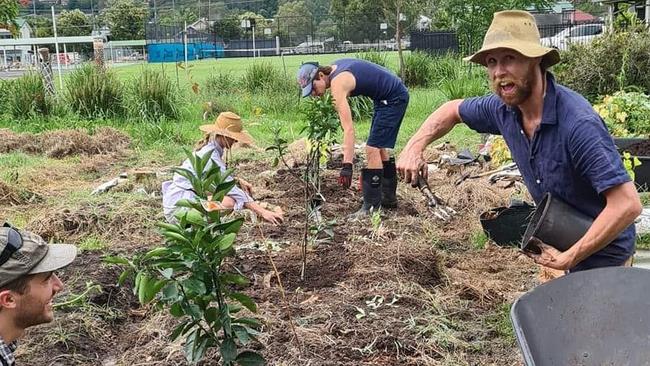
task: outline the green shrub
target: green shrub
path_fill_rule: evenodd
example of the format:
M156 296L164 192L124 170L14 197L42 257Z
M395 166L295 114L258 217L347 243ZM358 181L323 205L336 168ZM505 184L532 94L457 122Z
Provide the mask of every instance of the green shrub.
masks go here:
M259 63L255 63L246 68L245 72L242 78L242 83L245 89L250 92L253 93L264 88L275 87L282 83L278 80L284 79L279 70L272 65L267 60Z
M9 113L15 118L27 118L39 115L50 115L54 106L54 102L50 96L46 93L44 85L41 76L35 73L29 73L11 82L12 88L7 101Z
M603 119L612 135L618 137L650 137L650 97L642 93L619 91L610 96L605 96L601 103L594 105L594 109Z
M206 81L206 89L209 94L217 96L217 95L228 94L237 91L238 87L238 82L235 76L231 73L218 73L209 75Z
M562 54L562 63L554 68L559 82L580 93L592 101L596 100L600 95L610 94L618 90L640 89L645 92L650 92L650 31L621 31L617 32L610 32L588 44L575 44Z
M161 72L149 69L144 69L139 76L134 79L128 84L127 105L130 116L143 119L149 121L157 121L164 118L169 119L177 119L180 113L178 106L180 99L178 93L175 89L171 80Z
M69 76L65 84L65 91L68 104L72 111L84 117L91 118L104 118L108 117L121 116L124 110L123 105L123 88L121 83L111 69L103 69L91 63L89 63L74 71Z
M0 90L3 92L0 92L0 115L4 114L4 112L8 110L9 104L9 100L11 93L8 91L11 91L12 86L11 81L7 80L0 79Z
M485 77L481 78L475 77L462 77L458 78L443 79L440 83L440 89L448 100L461 99L478 96L482 96L488 93L489 91Z
M357 54L357 58L368 61L387 68L388 67L387 54L372 49L365 52L359 53Z
M424 87L430 84L431 80L431 74L432 70L433 58L424 52L416 51L409 54L404 61L404 70L405 84L410 87Z
M430 77L434 83L440 83L446 80L458 78L467 66L463 61L451 55L439 57L434 58L431 64L431 70Z

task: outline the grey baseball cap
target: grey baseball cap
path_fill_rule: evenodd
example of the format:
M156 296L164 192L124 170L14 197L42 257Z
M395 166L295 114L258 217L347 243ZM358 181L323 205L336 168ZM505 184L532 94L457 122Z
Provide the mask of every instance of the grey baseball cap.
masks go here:
M49 244L43 240L40 236L29 231L21 230L8 226L0 227L0 288L24 275L55 271L68 265L75 259L77 252L76 246L68 244Z

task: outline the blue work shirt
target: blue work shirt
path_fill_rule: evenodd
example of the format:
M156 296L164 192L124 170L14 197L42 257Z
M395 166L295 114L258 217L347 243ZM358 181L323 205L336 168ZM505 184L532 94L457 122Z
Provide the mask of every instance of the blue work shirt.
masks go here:
M595 219L604 208L606 203L603 191L631 180L623 166L622 160L604 123L587 100L577 93L556 83L552 74L547 72L547 86L541 123L530 141L524 132L521 113L517 107L509 107L496 95L465 99L460 106L460 115L464 123L477 132L502 135L523 177L525 183L535 202L539 204L545 193L549 193ZM571 272L601 267L622 265L634 253L636 229L632 223L615 240L574 267Z

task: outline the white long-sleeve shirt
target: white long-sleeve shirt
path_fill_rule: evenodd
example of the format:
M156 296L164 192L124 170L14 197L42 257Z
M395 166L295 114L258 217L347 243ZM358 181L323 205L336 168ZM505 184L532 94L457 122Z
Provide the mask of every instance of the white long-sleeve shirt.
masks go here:
M192 186L188 179L176 173L174 173L172 180L166 181L162 183L162 187L163 205L165 217L172 217L177 207L175 206L178 201L182 199L193 199L196 195L192 190ZM193 153L201 158L212 149L211 159L206 165L205 170L208 170L213 164L217 164L221 169L222 173L226 171L226 166L222 158L223 148L215 142L211 141L199 150ZM244 204L254 200L248 194L238 187L236 185L226 194L235 201L234 209L239 210L243 208ZM195 173L188 158L183 162L182 167ZM233 178L229 176L225 180L230 182Z

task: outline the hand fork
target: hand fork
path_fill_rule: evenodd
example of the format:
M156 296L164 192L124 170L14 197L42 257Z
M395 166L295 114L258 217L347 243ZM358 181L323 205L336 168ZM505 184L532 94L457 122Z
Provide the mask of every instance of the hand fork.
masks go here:
M427 200L428 207L434 215L443 221L449 221L456 212L454 209L446 205L442 199L432 192L425 178L418 174L417 183L417 187L423 194Z

